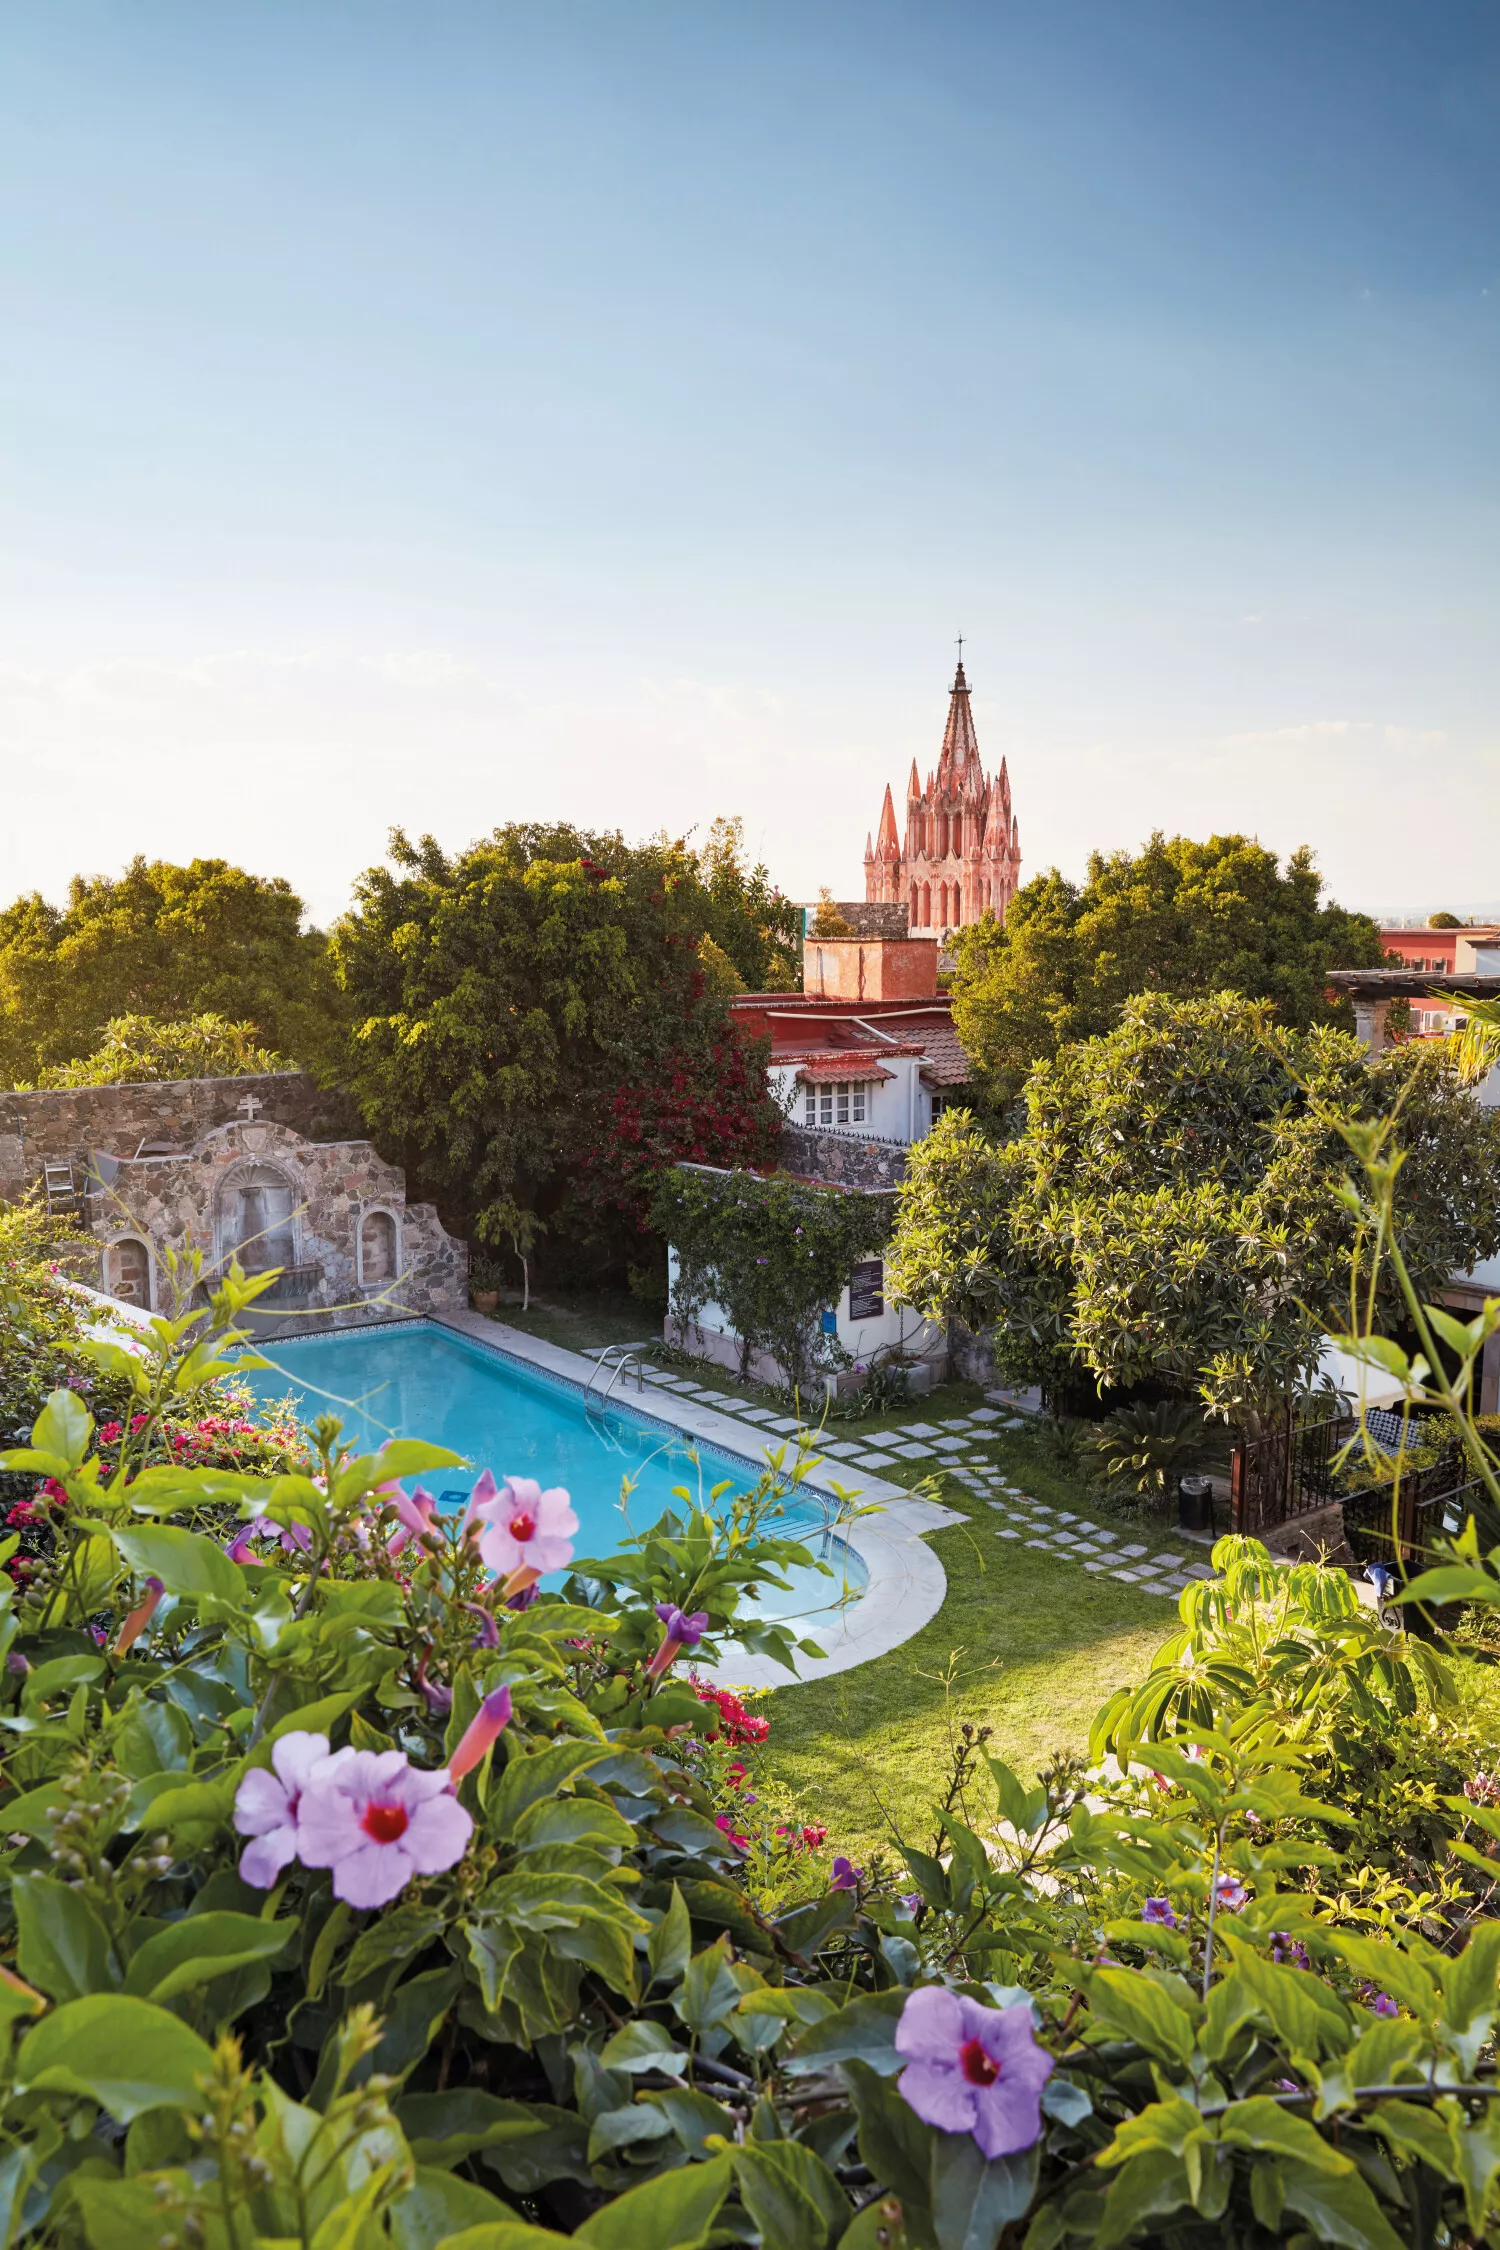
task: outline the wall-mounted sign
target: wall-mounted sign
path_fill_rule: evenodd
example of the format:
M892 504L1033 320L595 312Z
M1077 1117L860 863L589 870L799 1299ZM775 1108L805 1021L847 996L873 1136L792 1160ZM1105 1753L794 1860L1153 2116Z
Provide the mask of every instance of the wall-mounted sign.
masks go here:
M883 1261L875 1259L857 1263L852 1270L850 1280L850 1319L856 1321L879 1318L884 1315L883 1276Z

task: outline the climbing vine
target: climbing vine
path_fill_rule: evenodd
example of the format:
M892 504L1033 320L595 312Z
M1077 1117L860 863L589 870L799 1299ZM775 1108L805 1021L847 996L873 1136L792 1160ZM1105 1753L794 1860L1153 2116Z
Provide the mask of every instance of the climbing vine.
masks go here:
M742 1170L719 1171L686 1164L663 1174L654 1199L653 1220L677 1253L678 1267L671 1294L672 1313L685 1330L692 1327L709 1301L722 1306L739 1338L741 1375L746 1375L757 1351L774 1357L792 1383L805 1383L820 1358L822 1313L838 1301L856 1261L882 1249L892 1228L892 1198L882 1193L817 1185L780 1174L765 1176Z

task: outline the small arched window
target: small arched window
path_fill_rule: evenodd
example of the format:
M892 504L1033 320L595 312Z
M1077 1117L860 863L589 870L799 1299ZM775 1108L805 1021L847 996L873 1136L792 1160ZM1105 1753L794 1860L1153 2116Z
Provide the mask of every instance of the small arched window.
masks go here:
M110 1296L151 1309L150 1254L141 1241L127 1238L110 1245L106 1253L106 1291Z
M923 884L922 889L922 901L921 926L925 928L931 927L931 884Z
M397 1266L396 1225L391 1213L379 1210L366 1214L361 1222L360 1241L360 1278L364 1285L385 1283L395 1279Z

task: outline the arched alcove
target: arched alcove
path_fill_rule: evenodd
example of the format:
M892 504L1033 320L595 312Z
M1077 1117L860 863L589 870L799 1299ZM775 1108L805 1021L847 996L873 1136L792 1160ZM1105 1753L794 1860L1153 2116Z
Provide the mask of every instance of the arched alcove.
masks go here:
M107 1294L122 1301L139 1305L148 1310L152 1309L151 1262L148 1246L138 1238L122 1237L107 1245L104 1256L104 1287Z
M393 1214L383 1209L372 1209L363 1214L360 1222L358 1248L358 1276L361 1285L367 1287L387 1284L396 1278L399 1268L399 1249L397 1224Z

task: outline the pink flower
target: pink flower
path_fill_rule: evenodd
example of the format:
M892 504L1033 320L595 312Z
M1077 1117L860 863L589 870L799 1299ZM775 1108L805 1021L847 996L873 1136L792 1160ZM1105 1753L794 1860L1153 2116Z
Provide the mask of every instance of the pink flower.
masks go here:
M423 1539L432 1529L437 1509L437 1501L421 1487L409 1496L399 1486L389 1485L380 1488L373 1497L393 1508L399 1520L387 1544L387 1553L393 1558L399 1555L410 1542Z
M329 1756L328 1738L321 1734L293 1730L279 1738L272 1748L272 1769L253 1769L242 1778L235 1800L234 1821L237 1832L252 1838L242 1854L239 1871L244 1881L258 1888L271 1888L282 1869L298 1857L298 1814L301 1795L311 1775Z
M472 1509L482 1526L479 1537L480 1553L489 1570L505 1578L523 1569L538 1576L565 1567L573 1557L572 1537L580 1527L567 1492L559 1487L544 1492L534 1479L508 1479L495 1493Z
M1035 2043L1030 2006L1023 2002L1000 2011L937 1985L915 1989L905 2003L895 2034L895 2047L909 2061L898 2082L898 2092L921 2120L945 2132L970 2132L984 2157L993 2159L1031 2147L1041 2134L1040 2091L1054 2067L1052 2057Z
M413 1769L402 1751L375 1752L346 1749L311 1774L298 1810L298 1855L306 1866L332 1869L334 1895L355 1908L377 1908L390 1902L415 1875L442 1872L462 1858L472 1833L472 1820L453 1794L448 1770Z
M124 1656L151 1620L164 1594L164 1584L158 1577L150 1576L144 1580L144 1595L142 1601L124 1618L112 1652L116 1658Z
M486 1696L454 1751L448 1769L451 1780L456 1782L479 1763L512 1717L512 1701L509 1688L503 1685Z
M716 1817L715 1826L728 1837L729 1841L742 1850L748 1850L748 1838L735 1832L732 1819L728 1814L722 1814Z

